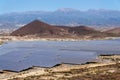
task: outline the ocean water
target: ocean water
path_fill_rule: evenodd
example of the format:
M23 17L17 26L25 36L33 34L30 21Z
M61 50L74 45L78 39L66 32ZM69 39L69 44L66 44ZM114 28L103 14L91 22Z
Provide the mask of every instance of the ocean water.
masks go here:
M82 41L20 41L8 42L0 46L0 70L8 70L19 71L33 66L48 67L52 67L57 64L66 63L76 64L80 64L96 60L98 55L103 54L120 54L120 40L118 39L114 40L100 40Z

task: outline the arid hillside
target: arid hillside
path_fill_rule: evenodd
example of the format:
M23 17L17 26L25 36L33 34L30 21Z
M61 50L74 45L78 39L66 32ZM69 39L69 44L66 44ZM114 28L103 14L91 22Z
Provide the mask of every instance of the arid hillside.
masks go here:
M58 38L59 36L59 38L63 37L61 38L66 37L71 37L78 38L83 37L94 38L99 37L99 38L103 37L116 36L114 33L111 33L101 32L92 28L85 26L73 26L75 27L67 26L63 26L51 25L38 20L36 20L32 22L14 31L9 35L14 36L28 36L30 35L38 37L54 37Z
M120 34L120 28L115 28L111 29L106 31L108 33Z

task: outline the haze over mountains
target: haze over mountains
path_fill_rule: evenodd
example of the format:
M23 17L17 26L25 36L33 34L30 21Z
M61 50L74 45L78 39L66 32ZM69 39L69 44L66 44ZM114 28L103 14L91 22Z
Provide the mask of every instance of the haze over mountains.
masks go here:
M66 9L59 9L55 11L50 12L44 11L36 11L20 12L4 14L1 14L0 17L0 28L17 28L32 21L37 19L40 20L41 20L47 23L55 25L62 25L73 26L84 25L92 27L119 27L120 25L120 11L110 10L93 10L83 11L72 9L64 8Z

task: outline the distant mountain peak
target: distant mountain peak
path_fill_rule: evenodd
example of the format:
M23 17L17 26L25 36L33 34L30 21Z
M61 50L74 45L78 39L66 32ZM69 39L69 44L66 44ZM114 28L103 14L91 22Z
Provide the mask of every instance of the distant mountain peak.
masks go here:
M71 8L61 8L56 11L63 12L68 12L79 11L79 10Z
M15 25L24 24L30 23L28 22L35 20L36 21L34 22L39 22L38 20L43 20L44 21L48 23L49 24L58 25L75 26L83 25L90 26L98 28L111 27L119 27L120 25L120 11L110 10L106 10L100 9L98 10L90 9L86 11L79 10L68 8L61 8L63 9L59 9L55 11L47 12L37 11L25 12L12 13L8 14L0 15L0 24L3 24L1 25L0 26L0 28L18 28L20 27ZM34 19L39 19L37 20Z

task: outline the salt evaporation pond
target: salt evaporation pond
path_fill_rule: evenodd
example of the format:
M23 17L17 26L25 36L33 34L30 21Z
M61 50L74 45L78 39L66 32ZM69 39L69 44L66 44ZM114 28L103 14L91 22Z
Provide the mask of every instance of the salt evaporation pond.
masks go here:
M48 67L52 67L57 64L66 63L78 64L85 63L87 62L96 60L97 56L100 54L120 54L120 40L118 39L114 40L100 40L82 41L20 41L8 42L0 46L0 70L9 70L18 71L34 66Z

